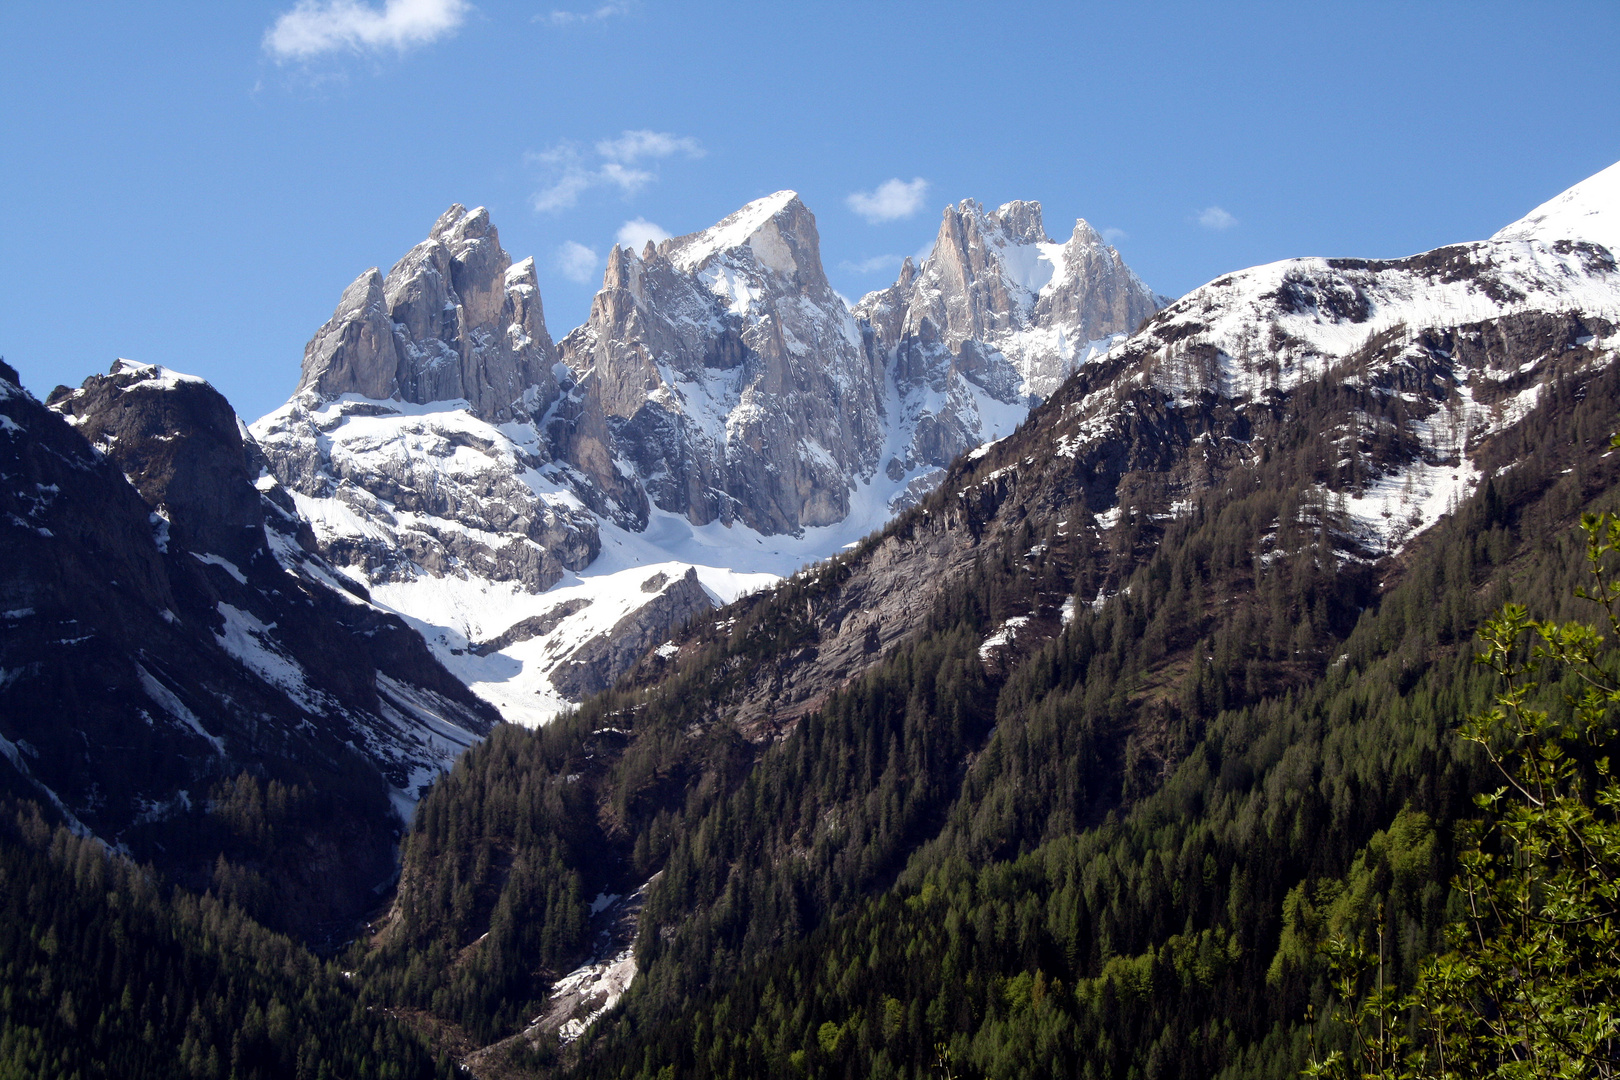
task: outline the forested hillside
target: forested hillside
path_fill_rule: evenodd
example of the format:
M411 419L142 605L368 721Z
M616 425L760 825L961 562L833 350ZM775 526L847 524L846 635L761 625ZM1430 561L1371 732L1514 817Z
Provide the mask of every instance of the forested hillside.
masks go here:
M1336 433L1384 400L1339 371L1303 387L1251 423L1266 435L1263 452L1217 466L1199 498L1177 516L1126 515L1118 529L1099 530L1085 484L1050 483L1051 424L1070 390L982 460L959 462L943 490L858 549L690 629L675 659L651 658L618 689L540 733L505 729L468 755L423 804L410 838L397 910L362 966L366 995L430 1011L480 1043L527 1031L504 1047L508 1068L602 1075L839 1075L1129 1076L1294 1075L1305 1060L1305 1008L1326 1002L1317 945L1327 934L1364 931L1380 903L1394 931L1396 974L1438 945L1447 907L1453 825L1487 776L1453 731L1495 688L1473 661L1475 627L1511 598L1560 618L1584 559L1572 526L1620 480L1605 444L1620 409L1620 379L1581 352L1564 355L1533 412L1476 448L1480 490L1394 558L1372 558L1346 522L1342 491L1355 482ZM790 681L851 618L842 601L886 548L941 529L973 537L915 631L845 684L786 714L757 710L762 688ZM654 876L641 917L636 980L620 1008L569 1045L527 1022L543 1011L548 983L586 956L589 897L627 891ZM1399 457L1405 416L1395 415L1362 452ZM1151 461L1118 474L1121 491L1165 486ZM1175 441L1197 444L1199 417Z
M385 1013L361 1005L343 973L309 953L301 943L265 929L234 905L174 888L159 876L46 819L36 804L7 798L0 806L0 1076L21 1077L193 1078L211 1080L282 1077L399 1080L454 1076L448 1061L436 1059L414 1033Z

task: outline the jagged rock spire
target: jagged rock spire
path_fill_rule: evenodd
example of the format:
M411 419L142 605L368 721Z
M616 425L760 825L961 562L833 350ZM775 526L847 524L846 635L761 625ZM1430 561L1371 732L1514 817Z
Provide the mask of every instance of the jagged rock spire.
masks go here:
M709 229L665 241L638 254L615 247L588 322L561 344L566 364L582 375L585 401L567 455L606 488L624 485L612 463L631 462L654 504L699 522L740 520L768 534L843 520L854 481L872 475L885 435L881 418L882 373L862 351L859 329L825 277L814 216L790 190L754 201Z
M542 411L556 396L557 384L552 369L558 355L545 325L533 259L512 264L484 207L470 211L456 203L438 219L426 240L416 246L383 277L375 266L359 276L344 292L334 315L313 337L306 348L299 388L325 400L349 393L414 402L466 399L477 416L497 422Z

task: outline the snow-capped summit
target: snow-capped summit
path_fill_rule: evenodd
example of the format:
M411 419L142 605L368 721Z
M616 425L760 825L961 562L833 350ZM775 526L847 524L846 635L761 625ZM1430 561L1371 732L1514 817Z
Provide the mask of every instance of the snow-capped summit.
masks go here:
M1149 290L1090 225L1080 218L1067 242L1058 244L1045 234L1039 202L1013 201L988 212L977 202L966 200L945 210L933 250L910 287L899 340L883 343L894 348L918 348L938 355L949 354L984 383L998 385L1016 378L1018 393L1047 397L1079 363L1117 335L1130 332L1165 302Z
M1078 402L1071 419L1076 434L1063 451L1078 458L1105 452L1139 404L1121 405L1144 385L1162 398L1156 407L1176 412L1259 406L1309 385L1341 384L1366 397L1365 416L1341 434L1344 464L1354 482L1331 481L1370 553L1394 552L1480 482L1471 454L1484 438L1515 423L1535 407L1549 382L1610 362L1620 339L1620 271L1608 244L1620 215L1620 164L1573 187L1485 241L1452 245L1400 259L1299 258L1258 266L1223 276L1170 304L1097 363L1132 373Z
M1532 240L1547 244L1563 241L1584 241L1601 245L1613 254L1620 250L1620 163L1616 163L1568 189L1493 235L1492 241Z
M903 267L892 309L867 301L854 313L825 278L815 217L792 190L753 201L711 227L636 250L613 248L588 320L553 347L543 321L532 261L511 262L484 210L453 206L385 278L372 269L354 283L307 348L303 378L293 400L252 427L272 474L291 493L325 555L415 624L448 667L513 719L537 722L613 679L633 661L622 642L653 642L695 611L832 555L935 483L940 468L969 446L1012 432L1032 403L1024 377L996 348L1045 320L1064 333L1113 333L1112 308L1139 301L1083 293L1122 281L1149 295L1088 226L1063 245L1045 238L1038 203L1012 203L988 215L974 203L951 211L934 259ZM956 336L941 350L928 302L977 304L963 317L952 307L936 321ZM1066 365L1084 353L1061 348Z
M966 200L945 208L934 247L919 269L908 258L895 285L865 296L854 310L868 329L869 348L876 362L892 372L898 424L909 434L888 462L890 476L944 466L965 450L1009 432L1033 402L1047 396L1081 364L1136 327L1165 301L1145 286L1083 218L1065 243L1056 243L1045 233L1039 202L1014 200L988 212L976 201Z
M756 264L763 270L791 274L812 264L819 270L819 252L813 226L807 251L795 227L807 210L794 191L783 190L749 203L710 228L670 240L666 253L680 270L688 273L698 271L715 256L725 253L739 253L742 248L748 248Z

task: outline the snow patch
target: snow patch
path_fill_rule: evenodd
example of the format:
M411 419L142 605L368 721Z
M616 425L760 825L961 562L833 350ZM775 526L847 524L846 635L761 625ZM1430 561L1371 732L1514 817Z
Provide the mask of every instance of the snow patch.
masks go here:
M240 584L247 585L247 579L233 562L215 554L200 554L193 551L194 558L205 564L220 567L235 580Z
M984 640L979 649L980 660L987 660L996 649L1013 643L1016 638L1018 630L1030 622L1030 616L1015 616L1005 620L999 629Z
M189 727L211 745L220 756L225 756L224 744L220 738L209 733L196 716L142 664L137 662L135 666L139 680L148 697L172 717Z
M265 624L249 612L222 602L216 607L224 621L224 627L214 635L221 646L251 671L308 710L318 712L322 710L325 695L310 688L302 667L276 644L271 632L276 624Z

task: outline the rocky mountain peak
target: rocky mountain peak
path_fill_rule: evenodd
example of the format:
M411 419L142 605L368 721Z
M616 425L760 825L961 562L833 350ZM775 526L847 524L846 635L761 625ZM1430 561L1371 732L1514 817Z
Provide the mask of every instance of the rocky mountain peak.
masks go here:
M700 273L717 261L746 266L756 272L784 276L802 287L826 286L819 250L819 237L813 215L793 191L784 190L751 202L708 229L670 240L665 253L679 269L687 273Z
M429 239L443 242L454 247L488 238L496 238L496 232L492 225L486 208L478 207L470 211L461 203L453 203L437 220L429 233Z
M903 262L896 284L900 289L908 289L915 280L917 273L917 268L912 256L906 256Z
M932 336L925 321L953 347L971 339L981 340L1011 329L1028 306L1029 295L1050 277L1050 264L1043 268L1039 246L1051 243L1042 226L1040 203L1015 201L988 213L975 200L964 200L955 207L946 207L933 250L922 268L929 297L938 301L913 308L904 329L919 336Z
M605 491L627 489L616 462L628 461L653 504L699 523L740 520L764 533L790 532L843 520L853 479L871 476L884 435L881 421L882 373L867 360L854 319L825 278L814 216L791 190L753 201L710 228L650 246L639 256L625 248L614 248L588 323L569 335L561 345L566 364L582 376L583 400L566 454Z
M57 389L48 402L78 429L79 433L117 462L142 498L165 520L172 539L184 549L221 555L244 567L267 550L263 533L264 513L245 458L244 430L226 399L203 379L120 358L105 376L91 376L77 390Z
M1050 395L1078 366L1133 329L1165 302L1142 283L1097 231L1081 218L1066 243L1056 243L1046 234L1040 202L1015 200L988 211L974 199L945 207L935 245L920 268L907 259L894 286L865 296L854 310L866 327L869 350L892 372L903 399L917 399L902 406L915 430L905 455L890 464L891 475L923 465L943 466L957 454L994 435L1003 413Z
M1100 342L1122 333L1130 333L1171 298L1156 296L1124 262L1119 253L1083 218L1077 219L1073 233L1052 262L1052 275L1039 291L1030 321L1033 326L1062 326L1071 342Z
M427 239L418 244L383 277L375 267L365 272L346 289L333 316L306 346L300 386L316 403L349 394L419 403L465 399L477 416L499 422L540 412L555 399L558 389L552 369L557 353L546 327L532 259L513 265L484 207L469 210L455 203L435 222Z
M810 528L863 523L857 535L928 491L944 466L964 450L1013 431L1033 401L1018 368L1001 352L1008 334L1028 329L1037 296L1065 248L1046 237L1040 203L1015 201L988 211L970 200L948 210L934 258L904 261L894 286L853 313L826 280L815 217L793 191L756 199L708 228L639 248L613 247L588 320L560 342L557 382L531 385L509 417L467 387L480 358L522 355L524 334L546 346L534 262L510 262L485 211L453 206L390 272L362 274L311 346L309 385L287 406L254 424L253 434L274 475L296 498L324 557L363 577L379 598L440 628L433 639L442 659L520 717L533 718L584 692L587 657L575 652L580 619L604 633L647 603L642 592L609 605L611 572L594 565L602 551L620 559L629 533L658 545L712 523L745 526L757 535L709 530L723 545L798 544ZM977 305L981 338L947 336L962 305ZM683 600L646 615L648 641L690 608ZM600 679L610 680L627 658L603 653ZM527 657L521 679L511 677L509 649ZM1090 251L1101 239L1088 229L1071 242ZM908 319L922 330L895 347Z
M988 214L984 214L977 202L973 204L975 210L993 229L1005 234L1011 242L1022 244L1051 243L1043 228L1041 204L1037 201L1015 200L1004 204Z

